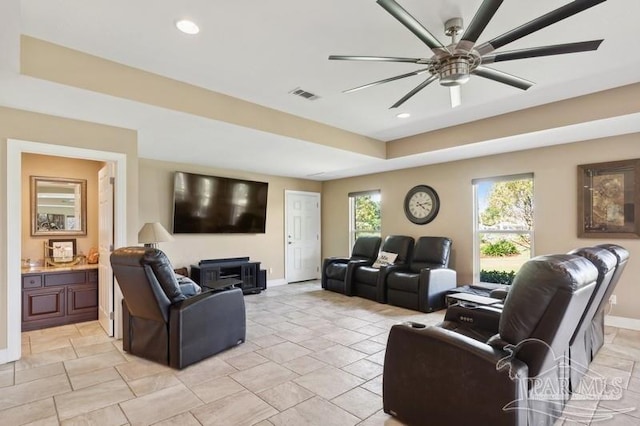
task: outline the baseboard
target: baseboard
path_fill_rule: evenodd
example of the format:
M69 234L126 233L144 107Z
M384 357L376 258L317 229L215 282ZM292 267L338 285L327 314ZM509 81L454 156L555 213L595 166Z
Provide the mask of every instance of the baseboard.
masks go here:
M640 331L640 319L629 318L616 316L607 315L605 318L605 325L610 326L627 329Z
M267 289L273 287L287 284L287 281L284 279L277 279L273 280L268 280L267 283Z

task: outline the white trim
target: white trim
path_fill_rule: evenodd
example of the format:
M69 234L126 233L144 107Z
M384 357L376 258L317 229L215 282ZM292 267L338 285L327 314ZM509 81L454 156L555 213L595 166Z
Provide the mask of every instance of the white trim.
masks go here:
M640 331L640 319L629 318L616 316L606 315L604 321L605 321L605 325L615 327L627 329Z
M126 217L126 186L127 176L126 172L127 160L126 154L60 145L42 143L11 139L7 139L6 177L6 192L7 196L6 217L7 240L5 249L6 255L7 316L4 322L7 326L7 349L0 349L0 364L17 360L21 355L21 311L22 307L21 298L21 270L20 266L21 248L21 225L22 209L15 206L21 206L22 188L21 169L22 153L31 153L110 162L114 162L117 179L115 183L114 242L115 246L122 246L127 244ZM116 311L116 327L119 319Z
M478 185L484 183L495 183L530 179L532 183L533 187L534 205L535 203L535 177L533 172L527 173L481 178L472 179L473 231L473 239L474 243L473 248L473 278L474 282L480 281L481 265L481 255L480 250L481 238L481 234L494 234L498 235L503 234L528 234L530 237L530 258L535 257L535 208L534 211L534 224L533 229L525 230L516 229L496 230L491 230L479 229L480 221L479 213Z
M14 208L22 205L20 197L21 191L21 150L9 139L7 143L6 174L5 178L6 184L6 230L5 263L6 269L5 274L6 296L6 317L2 323L6 324L7 345L6 349L0 349L0 363L4 363L17 360L21 355L21 286L20 269L21 247L21 207Z

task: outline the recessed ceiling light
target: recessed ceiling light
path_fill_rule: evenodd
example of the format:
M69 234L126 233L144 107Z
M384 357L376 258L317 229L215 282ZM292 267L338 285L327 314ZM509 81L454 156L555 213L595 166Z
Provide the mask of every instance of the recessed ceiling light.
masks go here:
M192 21L184 19L185 20L180 20L175 23L176 27L181 31L186 34L193 35L198 34L200 30L197 24L196 24Z
M401 118L401 119L410 117L411 115L410 113L404 112L405 113L400 113L396 115L397 118Z

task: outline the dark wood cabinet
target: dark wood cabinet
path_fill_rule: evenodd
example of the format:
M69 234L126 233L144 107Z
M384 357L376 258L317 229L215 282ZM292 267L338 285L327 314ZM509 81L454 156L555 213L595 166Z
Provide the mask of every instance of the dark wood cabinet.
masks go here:
M98 311L98 274L96 269L84 269L82 270L48 271L31 272L22 274L22 330L25 331L85 321L96 320Z
M251 262L248 257L235 258L213 259L200 261L198 265L191 265L191 278L199 284L206 287L210 283L229 278L235 278L242 281L241 287L244 294L253 293L259 293L266 288L266 271L260 269L261 262Z

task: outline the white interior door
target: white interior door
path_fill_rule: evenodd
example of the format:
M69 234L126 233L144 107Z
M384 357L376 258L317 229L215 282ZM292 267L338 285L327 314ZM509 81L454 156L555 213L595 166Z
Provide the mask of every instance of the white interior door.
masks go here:
M98 318L101 325L110 337L114 335L114 280L109 257L113 249L114 239L114 228L113 224L114 210L114 163L108 162L99 172L99 293L99 301Z
M292 191L285 191L286 215L286 233L285 237L286 247L286 282L295 282L320 278L321 249L320 234L320 193Z

